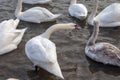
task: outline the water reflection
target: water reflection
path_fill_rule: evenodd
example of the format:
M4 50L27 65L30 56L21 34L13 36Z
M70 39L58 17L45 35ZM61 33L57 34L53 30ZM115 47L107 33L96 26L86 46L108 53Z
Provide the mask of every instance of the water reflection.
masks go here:
M40 67L38 72L34 71L36 70L31 70L27 71L27 75L29 76L30 80L57 80L57 78L53 75L45 70L41 68Z
M110 65L106 65L102 63L97 62L92 60L86 56L87 59L90 65L89 64L89 69L92 73L93 74L101 71L109 75L118 76L120 75L120 68L116 66Z

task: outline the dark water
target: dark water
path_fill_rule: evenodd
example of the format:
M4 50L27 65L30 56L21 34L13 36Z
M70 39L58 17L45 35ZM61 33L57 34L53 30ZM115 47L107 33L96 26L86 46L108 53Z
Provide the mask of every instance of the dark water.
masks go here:
M65 78L65 80L120 80L120 68L118 67L106 65L99 63L93 61L85 56L84 52L84 48L88 38L89 34L88 30L85 25L85 21L79 21L75 19L70 17L67 10L70 2L70 0L53 0L53 2L48 5L31 5L23 4L24 8L23 10L25 10L31 7L36 6L41 6L45 7L54 13L60 13L64 14L55 22L44 23L40 24L35 24L21 21L18 27L19 28L23 28L28 27L28 29L25 34L22 40L17 49L7 54L0 56L0 80L5 80L9 78L15 78L21 80L62 80L58 78L41 69L38 73L34 72L34 68L32 64L28 59L25 54L24 49L24 45L28 40L37 35L38 35L43 32L50 26L56 23L69 22L74 22L78 24L84 28L76 32L76 31L65 30L56 32L51 36L51 40L56 43L57 48L58 60L63 73L63 75ZM97 42L108 42L113 44L120 48L120 28L115 30L112 28L102 28L101 27L99 36ZM14 14L14 12L16 5L17 0L0 0L0 22L7 19L11 19L11 18L15 19ZM99 11L100 11L105 7L114 2L120 2L119 0L100 0ZM93 0L78 0L78 2L84 3L87 6L89 13L93 7L94 3L95 4Z

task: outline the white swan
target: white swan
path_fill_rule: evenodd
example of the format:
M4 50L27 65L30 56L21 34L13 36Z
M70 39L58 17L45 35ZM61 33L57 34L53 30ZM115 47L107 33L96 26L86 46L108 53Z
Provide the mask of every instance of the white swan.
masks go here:
M32 4L46 4L52 1L53 0L23 0L23 3Z
M41 7L34 7L27 10L23 12L21 12L22 8L22 0L18 0L18 4L15 12L15 16L19 19L25 21L36 23L46 22L49 21L53 21L61 15L62 14L55 14L55 15L45 8Z
M97 1L95 6L92 12L90 17L88 19L88 24L93 25L93 21L95 20L99 21L100 27L113 27L120 26L120 3L113 3L107 7L96 16L95 16L97 11L98 5L98 0L95 1Z
M61 78L63 78L63 76L61 72L61 70L58 63L57 58L56 52L56 48L55 44L51 41L49 39L52 33L55 31L63 29L70 29L79 28L75 26L77 25L73 23L69 23L67 24L58 24L54 25L49 28L42 34L31 39L26 43L25 47L25 51L28 58L33 62L34 66L39 66L40 67L57 76ZM37 67L36 68L37 71Z
M1 41L0 46L0 55L7 53L17 48L17 45L20 43L25 31L26 31L26 27L25 29L18 30L20 29L16 29L18 25L19 21L18 19L15 20L11 19L10 20L6 20L0 23L0 43Z
M83 4L79 4L75 3L78 1L76 0L71 0L71 2L68 10L70 15L77 18L81 20L85 19L87 16L87 12L88 14L87 9Z
M99 32L99 24L96 20L94 23L94 30L91 37L89 39L86 46L85 50L85 54L92 59L99 62L106 64L115 65L120 67L120 49L119 49L113 45L112 44L103 42L99 43L95 43L96 40Z

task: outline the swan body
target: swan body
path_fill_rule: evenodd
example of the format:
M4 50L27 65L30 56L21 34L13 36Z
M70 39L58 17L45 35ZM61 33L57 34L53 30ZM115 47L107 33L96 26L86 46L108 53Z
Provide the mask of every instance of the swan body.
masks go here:
M50 0L23 0L23 3L32 4L46 4L52 1Z
M60 29L68 29L66 28L70 29L74 29L75 28L75 24L71 23L67 23L69 24L58 24L54 25L46 30L47 31L42 34L31 39L26 43L25 47L25 51L27 56L31 61L32 63L33 61L34 66L38 66L57 76L61 78L63 78L63 76L57 60L56 49L56 48L55 44L51 41L50 42L49 38L52 33L52 32L56 31Z
M108 6L96 16L95 15L97 11L98 5L98 0L97 1L95 8L95 10L94 8L92 13L90 14L94 15L92 17L94 18L90 19L92 22L88 24L94 25L93 24L93 20L95 20L99 21L100 27L115 27L120 26L120 3L112 3L112 4Z
M21 12L22 8L22 1L20 0L18 0L18 4L15 12L15 16L19 19L25 21L36 23L38 23L52 21L56 20L56 18L57 18L62 14L54 14L50 12L50 11L45 8L41 7L34 7L27 10L23 12Z
M78 4L77 5L76 0L71 0L71 3L68 10L70 15L73 17L75 17L81 20L84 20L87 16L87 8L82 4Z
M92 59L98 62L105 63L103 64L108 64L118 66L120 67L120 49L119 49L113 45L109 43L101 42L102 43L97 43L95 44L96 39L99 31L99 23L95 22L94 28L95 26L94 31L92 35L89 39L86 46L85 50L85 54Z
M18 19L15 20L11 19L10 20L6 20L0 23L0 43L1 41L0 48L0 55L7 53L17 48L17 45L20 43L25 31L26 31L26 27L25 29L21 29L20 31L20 29L16 29L18 25L19 21Z
M85 51L87 56L96 61L101 62L105 64L108 64L120 66L120 50L116 47L113 45L109 43L97 43L97 44L90 46L86 47L86 50Z

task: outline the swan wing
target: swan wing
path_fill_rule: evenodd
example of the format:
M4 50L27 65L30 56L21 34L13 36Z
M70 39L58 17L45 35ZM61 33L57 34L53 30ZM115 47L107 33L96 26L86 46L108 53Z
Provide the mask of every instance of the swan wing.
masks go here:
M17 36L13 33L8 32L4 32L0 34L0 39L1 45L0 43L0 48L4 47L10 44L12 44L13 39Z
M47 9L43 7L34 7L30 9L33 9L42 11L45 15L49 17L54 16L54 14L52 13Z
M87 47L86 50L86 54L91 58L96 61L101 62L105 64L109 64L118 65L119 64L120 66L120 50L116 47L111 44L107 43L98 43L92 46L89 46L89 50Z
M120 14L119 16L120 12L120 4L118 3L114 3L112 4L107 7L96 16L95 18L99 20L104 23L111 23L116 22L120 22Z
M15 30L19 23L19 20L17 19L15 20L11 19L9 20L5 20L0 23L0 32L10 32L14 30Z
M43 21L48 20L48 19L53 17L53 15L50 11L45 8L39 7L35 7L33 8L32 8L23 12L22 13L19 17L23 20L27 21L38 22L39 23Z
M69 9L69 13L73 15L77 15L86 16L87 12L87 11L86 7L82 4L73 4L71 5L70 5Z
M0 23L0 41L1 43L0 48L3 47L4 47L12 43L12 42L16 36L18 34L14 34L14 30L15 31L17 26L19 22L19 20L17 19L15 20L11 19L9 20L5 20Z
M19 30L15 30L10 32L2 32L0 35L0 39L1 45L0 46L4 46L10 44L16 44L17 46L16 41L17 41L20 42L24 34L24 32L25 32L27 28ZM16 40L16 39L17 39L18 40ZM3 44L5 45L2 45ZM19 40L20 40L20 41L19 41Z
M7 20L5 20L1 22L0 25L0 32L1 32L5 31L3 30L6 29L4 25L6 24Z
M103 48L104 48L104 51L108 52L106 54L110 55L111 58L118 58L120 61L120 50L116 47L111 44L108 43L107 42Z
M37 37L36 37L27 42L26 47L25 45L25 50L28 57L34 64L45 63L50 63L50 62L54 63L57 59L56 52L56 48L54 43L53 43L49 40L45 38L43 38L39 36Z

